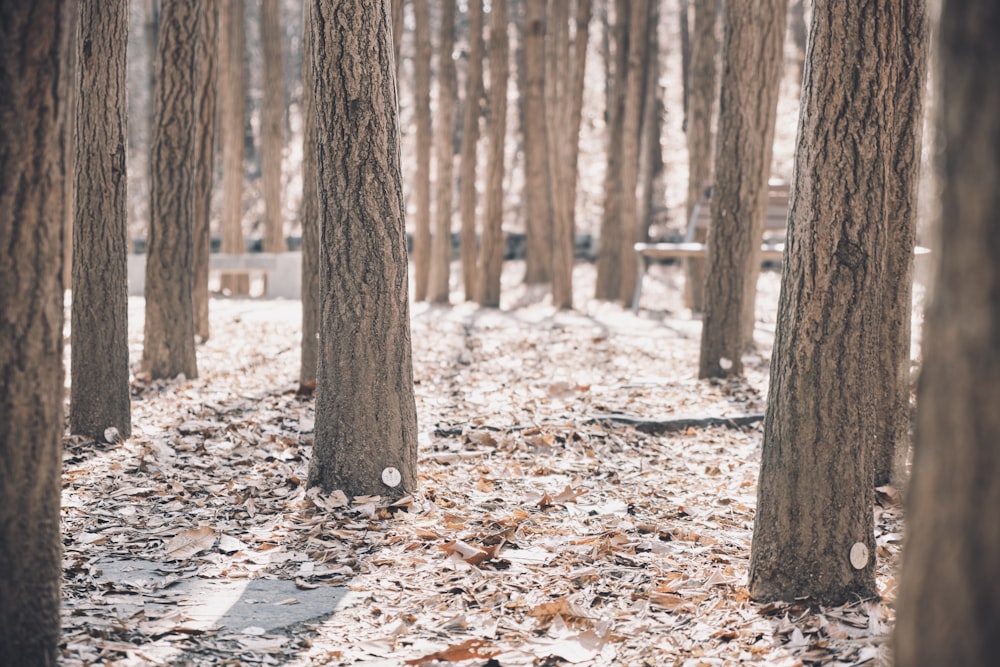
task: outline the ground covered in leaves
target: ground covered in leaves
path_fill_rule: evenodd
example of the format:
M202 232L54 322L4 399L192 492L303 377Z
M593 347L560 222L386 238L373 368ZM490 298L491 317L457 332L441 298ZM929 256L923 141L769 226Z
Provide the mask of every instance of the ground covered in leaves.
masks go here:
M412 332L420 432L420 490L402 499L319 494L305 487L314 425L313 399L297 395L299 303L219 299L212 302L213 337L199 348L199 379L133 384L133 437L113 445L69 437L64 458L63 526L64 568L63 664L144 665L722 665L877 664L887 658L902 516L887 488L875 513L881 599L837 607L752 603L745 588L753 522L763 414L779 276L769 271L761 277L757 355L749 359L746 381L699 381L696 376L700 324L680 304L682 274L677 267L653 267L639 315L592 300L593 266L577 267L578 310L556 313L541 293L516 285L523 265L509 264L502 310L481 310L471 304L412 307ZM132 360L141 355L142 300L131 302ZM709 426L677 420L738 417L745 422ZM662 422L654 428L636 428L644 420Z

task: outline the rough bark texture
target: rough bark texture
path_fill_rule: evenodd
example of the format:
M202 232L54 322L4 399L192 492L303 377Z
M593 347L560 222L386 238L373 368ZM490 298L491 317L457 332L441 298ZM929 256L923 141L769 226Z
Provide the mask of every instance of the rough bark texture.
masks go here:
M558 289L559 294L558 301L565 301L567 285L566 272L566 237L570 223L566 198L567 170L567 153L570 129L566 126L571 82L568 80L571 54L568 26L570 3L552 0L548 3L545 41L544 76L544 95L546 168L547 189L545 203L548 208L547 222L550 235L549 253L550 259L549 270L552 280L554 303ZM559 307L568 307L563 303L558 303ZM558 279L554 274L558 270L560 274ZM571 305L572 294L568 297Z
M142 367L154 378L170 378L183 374L189 379L197 376L192 295L193 275L193 225L197 114L194 91L197 78L198 4L195 0L163 0L157 59L157 87L154 94L155 119L152 146L151 217L148 237L145 288L145 317Z
M484 222L478 269L478 302L485 307L499 307L500 301L501 274L504 248L502 225L503 221L503 195L504 159L506 131L507 87L509 71L509 45L507 32L508 16L507 0L493 0L490 16L490 67L488 151Z
M468 0L470 48L465 97L460 164L460 199L461 233L460 249L464 295L465 300L476 299L477 263L478 246L477 241L477 199L476 182L477 146L479 138L480 103L483 84L483 11L482 0Z
M716 29L718 0L691 0L694 4L694 27L689 78L689 91L686 135L689 161L688 192L685 225L689 219L698 200L705 188L711 184L712 175L713 118L717 94L717 77L715 59L717 47ZM690 259L686 261L685 299L686 305L696 312L702 312L704 298L705 261L701 259ZM694 240L704 242L706 238L704 231L700 231Z
M875 546L873 532L873 449L878 434L876 409L883 379L871 370L877 367L887 233L886 210L888 178L892 163L892 78L885 75L899 56L899 1L866 5L825 1L814 3L804 82L786 252L765 424L756 520L750 567L750 593L757 599L788 599L806 595L832 604L875 595ZM866 546L869 555L863 567L853 568L849 554L858 542Z
M558 82L550 80L546 83L546 23L545 0L528 0L525 4L524 51L524 88L522 95L524 110L523 134L524 138L525 180L524 188L527 244L524 281L528 284L545 283L551 281L552 261L552 217L550 191L546 98L546 85L553 88ZM565 19L566 2L562 2L562 18ZM558 20L558 14L553 16L553 23Z
M261 0L261 41L264 65L264 82L261 133L261 174L265 213L264 217L265 231L263 247L266 252L284 252L287 248L284 235L284 225L281 200L283 137L282 133L285 108L282 37L278 0Z
M350 0L334 4L324 0L312 0L314 93L317 108L319 208L321 221L321 316L314 455L309 472L309 484L344 491L348 496L365 494L399 495L416 490L417 421L414 397L408 305L407 267L395 76L388 3ZM397 485L385 483L385 469L394 467L400 476Z
M199 71L195 103L197 107L194 224L194 273L193 294L195 333L203 343L209 338L209 256L211 249L211 207L215 149L215 129L217 98L218 30L218 6L214 3L206 3L201 6L198 52Z
M67 53L65 2L0 0L0 314L0 534L0 666L56 665L60 626L59 595L62 563L59 527L63 416L63 257L65 136L61 92Z
M242 254L246 250L242 227L245 143L244 138L246 94L244 64L245 38L244 3L239 0L220 0L220 38L219 42L220 60L219 76L221 83L219 90L220 130L223 158L222 176L223 184L223 200L221 224L222 248L223 253ZM224 273L221 278L221 288L233 294L242 295L249 293L249 281L247 273Z
M1000 241L997 213L1000 205L1000 95L1000 45L995 38L1000 28L1000 6L990 0L947 0L941 4L939 59L934 76L936 87L937 168L940 202L934 290L924 324L923 367L919 383L915 451L907 514L907 538L897 608L894 663L900 667L943 665L987 665L996 663L996 639L1000 634L1000 530L995 511L1000 504L1000 382L1000 270L997 263Z
M617 300L621 292L622 276L621 260L623 240L621 220L622 210L622 152L628 57L629 19L629 1L615 0L614 44L613 65L611 76L611 93L607 100L608 137L607 167L605 174L604 192L605 196L600 232L600 249L597 261L597 275L595 289L595 298L610 301Z
M303 81L302 100L304 121L302 174L303 186L301 209L302 239L302 338L299 383L303 390L314 390L316 381L320 307L319 296L319 261L320 243L318 199L316 104L313 89L314 82L312 58L312 4L307 2L304 7L303 54Z
M81 0L76 80L81 93L77 99L77 127L74 152L76 205L73 233L74 254L71 321L72 358L71 363L72 390L69 416L70 432L104 440L105 429L113 426L123 438L131 434L127 304L126 129L126 54L128 23L126 0Z
M638 181L639 153L645 65L648 52L648 39L647 28L649 20L651 3L647 0L630 0L631 17L623 126L622 130L621 203L620 223L622 239L620 249L620 265L621 277L618 299L625 304L631 304L637 278L637 260L634 250L634 243L640 240L639 233L637 187Z
M457 75L453 54L455 34L456 0L442 0L438 49L438 88L436 154L436 216L433 240L429 295L431 302L448 304L450 292L450 271L452 255L452 243L451 226L453 212L455 103L457 95Z
M894 481L902 487L905 483L907 458L910 441L910 356L913 270L918 212L917 193L920 176L924 95L926 83L926 54L928 29L924 0L910 0L901 4L901 55L893 70L895 90L893 124L893 161L889 177L887 210L889 235L887 248L879 376L884 377L882 405L876 412L881 415L881 429L875 454L875 486Z
M415 23L414 39L415 43L413 95L416 132L416 164L414 189L415 193L415 220L413 238L414 288L416 301L422 301L427 298L430 272L431 167L432 145L433 140L430 101L432 46L429 0L413 0Z
M715 175L711 200L712 220L708 237L708 258L699 367L700 378L743 374L742 355L750 343L747 332L752 336L757 279L759 275L759 248L767 213L769 176L777 105L782 69L782 48L785 34L786 0L763 0L753 4L737 2L728 3L724 11L723 63L715 160Z

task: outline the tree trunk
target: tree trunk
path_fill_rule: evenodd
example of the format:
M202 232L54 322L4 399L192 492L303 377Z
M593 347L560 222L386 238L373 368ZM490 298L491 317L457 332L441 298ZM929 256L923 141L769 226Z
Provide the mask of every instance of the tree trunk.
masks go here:
M490 15L490 70L488 148L485 212L478 270L478 301L482 306L498 308L500 304L501 277L504 249L503 230L503 187L506 128L507 86L509 71L509 46L507 32L507 0L493 0Z
M419 302L427 299L430 269L430 252L431 184L430 177L433 136L430 103L432 45L429 0L413 0L415 21L414 98L414 112L416 127L416 169L414 186L416 203L416 213L413 240L413 251L415 298Z
M223 157L222 179L223 183L223 206L221 222L222 239L221 248L224 253L241 254L246 250L242 227L245 147L244 133L246 92L244 63L245 39L244 3L238 0L220 0L220 30L219 51L221 56L220 73L221 86L219 90L220 128ZM222 290L237 295L249 294L249 281L247 273L223 273L221 280Z
M549 3L544 76L544 112L546 116L545 136L547 156L546 160L548 187L546 203L549 209L550 249L550 265L553 287L553 303L558 307L567 308L572 306L571 279L573 255L571 222L567 199L567 170L568 146L570 129L567 125L572 82L568 79L570 75L571 55L568 24L570 3L556 0ZM554 276L558 269L559 277ZM568 269L570 277L565 276Z
M747 331L752 337L757 280L760 269L760 245L767 213L768 187L777 105L782 69L782 50L785 30L786 0L763 0L752 6L746 3L727 3L724 12L723 66L715 162L715 175L711 198L712 220L708 237L708 261L698 377L722 377L743 374L742 354L751 343Z
M551 279L552 263L552 218L548 147L546 127L547 115L551 110L546 110L546 85L553 88L558 82L546 79L546 23L545 0L527 0L525 7L524 53L524 87L522 98L524 106L523 123L525 169L526 238L527 242L524 282L528 284L548 283ZM559 3L565 19L566 1ZM553 16L553 22L558 21L558 16Z
M692 46L687 122L687 142L689 161L688 191L685 224L689 221L698 200L712 179L713 118L717 92L717 79L715 57L717 48L716 29L718 0L692 0L694 4L694 30ZM705 275L705 261L701 259L690 259L686 261L685 304L695 312L701 312L703 308ZM707 239L704 230L699 230L694 240L703 242Z
M462 135L463 139L460 161L460 193L461 239L460 249L464 295L465 300L476 299L477 261L478 250L476 217L477 197L476 185L477 163L477 147L479 136L480 103L483 84L483 13L482 0L469 0L468 6L470 27L470 45Z
M347 0L335 5L325 0L312 0L314 85L318 130L319 209L321 220L321 316L314 455L309 472L309 485L319 485L326 491L341 489L348 495L401 495L416 490L417 421L414 397L408 305L407 266L395 75L387 3Z
M886 260L885 291L883 298L882 338L879 374L887 379L883 386L883 403L876 413L881 415L882 434L878 437L875 455L875 485L879 486L894 481L902 486L906 476L906 462L910 441L910 353L914 251L918 213L917 194L920 172L923 120L923 99L926 85L928 28L924 0L910 0L902 4L901 58L894 67L895 91L893 125L894 145L887 204L889 237Z
M691 0L680 0L680 6L678 12L678 26L681 57L682 103L683 116L682 121L682 129L686 135L688 129L688 116L690 89L691 59L692 53L690 30L689 9L691 5Z
M794 0L789 9L789 15L788 19L792 40L795 47L795 63L797 71L796 80L801 79L804 62L807 39L807 28L805 16L805 0Z
M66 11L66 27L68 39L65 73L62 79L65 120L63 122L66 149L65 153L66 167L64 182L64 256L62 268L63 289L67 290L72 288L73 247L73 223L75 215L75 162L76 122L79 93L79 73L78 50L80 12L79 3L70 3Z
M393 45L394 57L396 73L398 75L401 59L401 53L404 30L405 30L405 0L391 0Z
M312 36L312 4L307 1L304 5L303 50L303 153L302 168L303 188L301 208L302 240L302 281L301 285L302 317L302 341L299 382L301 391L314 391L316 382L320 308L319 285L319 262L320 244L317 160L317 124L314 91Z
M617 300L621 292L622 278L621 259L622 255L623 233L621 221L623 192L622 181L624 114L629 46L629 3L625 0L616 0L615 7L613 70L611 74L611 94L607 101L608 137L607 165L604 186L605 196L600 233L600 249L597 261L597 274L595 290L595 298L603 300Z
M77 250L74 255L71 320L72 359L71 364L72 391L69 416L70 432L104 440L106 429L113 426L124 439L131 433L127 304L126 127L126 55L128 20L126 0L81 0L76 78L79 95L77 99L75 158L76 201L73 240Z
M452 255L452 241L451 226L453 209L455 105L457 94L457 75L453 54L455 37L456 0L443 0L441 6L442 10L438 50L438 81L437 130L436 223L433 241L433 254L430 278L430 301L437 303L448 303L450 294L450 271Z
M994 37L1000 29L1000 5L984 0L949 0L941 4L935 84L936 110L936 136L939 209L936 218L936 277L924 324L923 366L917 391L918 406L912 483L908 495L906 543L897 604L898 613L894 642L896 666L907 667L938 665L990 665L996 662L996 638L1000 632L1000 530L994 510L1000 506L1000 411L1000 385L997 380L1000 363L1000 272L996 259L1000 250L997 216L1000 205L1000 91L995 84L1000 76L1000 46Z
M153 378L170 378L183 374L189 379L197 377L192 296L193 276L193 217L194 207L197 110L195 106L195 85L197 78L198 6L191 0L162 0L162 21L157 54L157 87L154 98L155 116L152 151L151 216L148 239L145 288L145 321L142 367Z
M58 94L67 87L68 12L65 2L42 0L30 3L0 0L0 187L0 404L0 647L0 666L57 665L60 622L61 541L59 532L63 418L63 255L65 142L63 98Z
M261 40L264 64L263 104L261 130L261 151L262 185L265 208L265 233L263 247L265 252L284 252L287 248L285 240L281 196L283 139L282 132L285 107L283 75L283 55L279 5L278 0L261 0Z
M621 276L618 298L625 304L631 304L633 298L637 276L637 260L634 249L635 242L639 241L638 203L637 194L641 121L645 64L648 56L648 41L647 28L649 21L651 3L647 0L630 0L630 31L623 127L621 178L622 197L620 222L622 235L620 264Z
M885 74L899 61L900 0L880 4L817 3L814 9L804 81L786 252L765 424L757 511L750 567L750 592L757 600L788 599L807 596L832 604L875 595L875 547L873 531L873 449L879 433L875 411L884 379L872 370L878 366L886 246L889 242L886 218L888 178L893 163L892 110L895 80Z
M195 177L194 238L194 281L193 294L195 333L203 343L209 338L209 257L211 249L211 210L215 147L215 129L217 96L218 28L218 7L212 3L203 5L200 23L198 50L199 69L196 96L196 105L198 117L197 126Z
M654 2L651 6L646 35L648 53L644 63L642 92L641 129L639 135L639 156L637 186L637 241L649 241L649 234L656 198L655 193L656 179L662 168L661 134L662 130L662 109L659 84L660 70L659 26L660 14L658 4Z

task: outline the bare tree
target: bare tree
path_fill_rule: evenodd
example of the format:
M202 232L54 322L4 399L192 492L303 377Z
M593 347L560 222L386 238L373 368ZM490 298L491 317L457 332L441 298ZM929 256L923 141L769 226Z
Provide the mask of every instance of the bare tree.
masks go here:
M220 0L219 52L220 56L219 76L221 83L219 91L220 130L223 159L222 175L223 187L223 198L221 222L222 251L226 253L241 254L246 250L242 226L245 146L245 107L246 89L244 65L245 35L244 2L237 0ZM234 294L249 294L249 276L245 273L223 273L221 283L222 288Z
M457 76L453 54L455 39L456 0L442 0L438 52L438 78L436 184L436 222L433 240L433 253L430 277L429 299L436 303L448 303L450 292L450 270L452 254L452 239L451 228L453 208L454 171L453 166L454 159L455 103L457 95Z
M432 42L429 0L413 0L415 27L414 83L413 87L416 130L416 167L414 188L416 203L416 211L413 240L414 286L416 301L422 301L427 298L430 272L430 253L431 235L430 230L431 208L431 163L433 138L430 105Z
M261 132L261 176L265 207L264 220L265 235L263 245L265 252L284 252L287 248L285 240L281 196L283 137L282 133L285 108L282 35L278 0L261 0L261 13L260 20L264 70L263 102Z
M196 96L196 105L198 114L196 143L194 225L194 275L193 300L196 335L204 342L209 338L209 257L211 249L211 227L210 223L215 149L215 131L217 96L218 32L218 6L212 2L201 5L201 15L198 48L199 69Z
M302 318L302 340L299 383L301 392L312 392L315 388L316 380L320 308L319 283L319 257L320 247L318 178L317 171L317 125L314 91L312 36L312 3L306 2L304 6L303 28L303 91L302 96L303 118L303 151L302 170L303 188L301 208L302 240L302 280L301 284Z
M552 259L552 224L548 151L546 95L546 84L551 89L558 85L553 79L546 81L546 0L527 0L525 7L524 47L523 132L524 137L526 252L524 281L528 284L548 283L551 279ZM561 16L564 31L567 2L556 3L556 11L552 17L557 24Z
M460 164L460 193L461 239L460 249L464 294L465 300L474 300L476 296L477 260L477 242L476 207L477 203L476 180L477 147L479 136L480 103L483 84L483 13L482 0L468 0L470 48L465 97Z

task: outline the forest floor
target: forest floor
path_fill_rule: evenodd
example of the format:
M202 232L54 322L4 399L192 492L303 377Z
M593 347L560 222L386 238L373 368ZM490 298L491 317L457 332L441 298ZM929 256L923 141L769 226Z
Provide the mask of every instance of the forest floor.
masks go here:
M420 490L400 500L322 495L305 488L314 420L313 399L297 395L300 308L298 302L214 299L211 305L213 336L199 348L199 379L133 384L133 437L115 445L69 437L64 458L63 524L64 556L63 665L82 665L597 665L877 664L887 662L902 525L898 494L883 488L875 514L880 598L831 608L810 604L757 604L748 599L747 580L761 442L761 423L705 427L678 422L658 436L607 416L661 421L762 415L780 276L763 272L758 299L757 355L748 358L745 380L697 380L700 323L681 304L682 273L678 267L653 267L639 314L593 299L594 267L581 263L576 270L577 310L557 313L542 293L518 284L524 264L507 264L503 309L413 305L412 333L418 413ZM130 301L132 360L141 354L142 299Z

